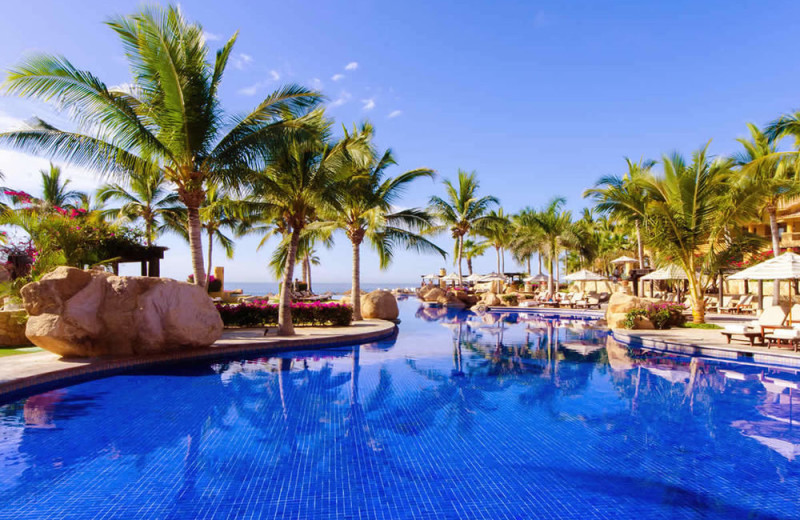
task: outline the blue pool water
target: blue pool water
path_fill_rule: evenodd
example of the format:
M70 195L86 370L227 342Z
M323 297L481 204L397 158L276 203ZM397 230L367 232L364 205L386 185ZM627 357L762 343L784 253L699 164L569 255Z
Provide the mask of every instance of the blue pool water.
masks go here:
M415 301L401 302L402 323L397 339L357 347L289 353L255 359L166 368L93 381L37 395L0 407L0 518L316 519L475 518L484 519L590 518L800 518L800 439L793 417L800 377L795 370L677 357L625 348L585 321L510 314L483 316L419 308Z

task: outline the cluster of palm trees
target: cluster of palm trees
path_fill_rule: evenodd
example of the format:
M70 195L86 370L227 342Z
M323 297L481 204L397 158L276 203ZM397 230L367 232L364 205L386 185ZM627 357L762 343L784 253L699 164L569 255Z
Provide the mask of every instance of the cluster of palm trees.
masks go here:
M637 162L626 159L627 168L623 175L603 177L594 188L587 190L584 195L596 201L595 209L631 231L636 238L639 263L643 266L645 247L649 250L652 264L677 264L687 274L694 322L704 322L704 292L733 261L740 260L764 247L764 239L747 231L748 225L768 219L773 255L780 255L780 237L777 220L778 207L783 202L800 194L800 181L798 177L799 151L778 151L779 141L785 137L800 138L800 113L782 117L771 123L763 130L752 124L747 125L751 137L737 140L743 149L732 157L712 157L708 151L709 144L695 151L689 159L677 153L664 156L660 162L662 174L652 172L656 161L644 160ZM779 292L777 282L772 295L776 304Z
M313 243L338 229L344 230L353 245L353 288L358 290L359 248L365 239L378 250L383 266L391 261L394 248L401 245L425 251L443 252L418 232L432 224L427 212L416 209L396 211L393 206L403 188L412 181L434 175L429 169L412 170L392 179L385 172L395 162L390 151L379 153L372 144L373 128L365 124L335 140L319 93L292 84L267 95L250 113L237 117L222 110L218 90L237 37L231 37L211 60L201 25L186 20L178 7L146 8L132 15L114 18L106 24L120 37L133 77L129 84L111 88L89 71L79 69L64 57L42 54L31 56L9 72L4 85L5 93L46 102L73 117L75 129L61 129L37 118L24 129L0 134L0 145L92 169L113 181L99 190L98 201L120 200L117 216L143 220L149 245L164 226L182 230L190 245L194 282L204 286L208 276L203 260L202 236L207 235L209 268L213 237L230 253L234 244L222 230L240 233L251 231L281 235L284 275L280 299L279 334L293 334L289 291L299 250L307 262L313 254ZM359 298L354 298L354 318L360 319Z

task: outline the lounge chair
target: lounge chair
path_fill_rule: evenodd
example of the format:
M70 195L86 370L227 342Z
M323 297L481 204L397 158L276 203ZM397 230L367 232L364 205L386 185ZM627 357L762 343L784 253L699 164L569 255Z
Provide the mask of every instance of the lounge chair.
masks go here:
M755 345L755 339L758 338L762 341L767 331L772 331L783 327L787 317L787 313L779 306L773 306L765 309L757 319L745 324L732 324L726 325L725 329L721 333L727 338L727 342L730 343L733 336L739 335L744 336L749 341L751 345Z
M723 313L730 312L735 312L738 307L740 296L732 296L728 301L727 306L723 301L723 305L720 307L719 311Z
M774 329L770 334L766 334L764 338L767 344L767 348L769 348L773 345L778 346L783 342L789 343L793 348L796 353L800 342L800 324L795 324L788 328L784 328Z
M735 310L736 313L740 314L751 311L752 309L751 307L753 299L753 295L748 294L741 298Z

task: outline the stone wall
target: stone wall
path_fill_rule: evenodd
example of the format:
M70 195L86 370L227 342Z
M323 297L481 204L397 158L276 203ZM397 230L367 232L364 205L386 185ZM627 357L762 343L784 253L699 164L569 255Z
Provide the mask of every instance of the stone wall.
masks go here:
M27 345L31 343L25 335L25 322L26 312L23 310L18 310L14 311L0 311L0 346L10 346Z

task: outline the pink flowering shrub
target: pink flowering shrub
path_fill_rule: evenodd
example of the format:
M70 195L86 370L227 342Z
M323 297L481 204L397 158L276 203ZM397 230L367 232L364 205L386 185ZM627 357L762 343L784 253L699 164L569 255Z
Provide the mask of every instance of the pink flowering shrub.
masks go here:
M226 327L251 327L276 325L278 321L278 305L262 299L236 304L228 304L218 303L216 306ZM336 302L296 302L291 304L292 321L294 325L319 326L346 326L351 324L353 312L351 306Z
M626 328L634 328L637 319L647 317L656 329L667 329L673 326L681 326L686 320L683 313L688 309L685 305L678 303L652 303L643 308L637 308L630 311L626 314L625 325Z

